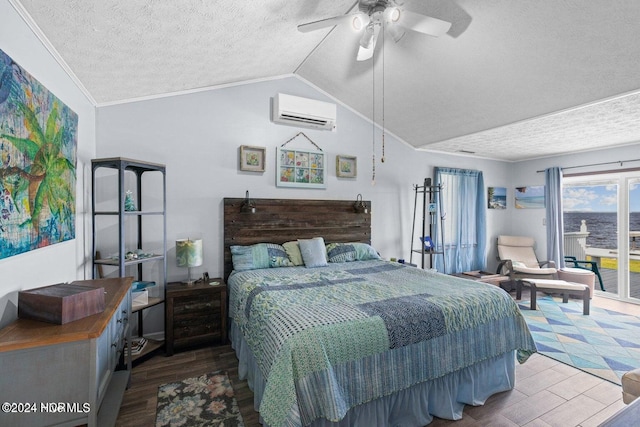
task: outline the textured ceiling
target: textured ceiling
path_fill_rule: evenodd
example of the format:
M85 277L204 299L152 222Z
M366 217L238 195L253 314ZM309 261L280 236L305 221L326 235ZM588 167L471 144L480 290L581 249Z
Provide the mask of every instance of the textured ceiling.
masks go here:
M177 2L154 0L105 1L67 0L9 0L41 34L97 105L285 75L294 73L356 111L383 124L393 135L418 148L513 161L640 142L640 0L541 0L530 2L507 0L406 0L403 8L452 22L450 32L439 39L409 31L399 43L381 37L373 61L355 62L359 36L344 25L302 34L295 29L298 24L353 12L354 0L263 0L259 2L220 0L182 0Z

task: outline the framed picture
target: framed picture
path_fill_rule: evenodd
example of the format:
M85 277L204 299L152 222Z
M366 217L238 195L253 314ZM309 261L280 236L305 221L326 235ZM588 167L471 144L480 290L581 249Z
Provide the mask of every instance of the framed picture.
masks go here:
M287 149L278 147L277 152L276 183L277 187L288 187L311 188L326 189L327 174L326 165L326 158L324 153L320 151L312 151L297 149Z
M240 146L240 170L244 171L261 172L265 172L265 159L266 149L265 147L247 146Z
M344 178L353 178L357 177L357 157L352 156L336 155L336 176Z
M515 187L515 207L518 209L541 209L545 208L545 203L544 186L530 186L526 187Z
M506 187L488 187L488 209L507 209L506 192Z

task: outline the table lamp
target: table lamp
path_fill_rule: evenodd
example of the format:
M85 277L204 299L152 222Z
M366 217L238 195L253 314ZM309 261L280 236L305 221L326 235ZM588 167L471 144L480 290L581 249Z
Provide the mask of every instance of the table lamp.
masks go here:
M191 276L191 268L201 266L203 263L203 256L202 239L197 239L193 240L186 238L188 239L180 239L176 241L176 258L178 267L188 267L188 279L182 282L191 285L196 281Z

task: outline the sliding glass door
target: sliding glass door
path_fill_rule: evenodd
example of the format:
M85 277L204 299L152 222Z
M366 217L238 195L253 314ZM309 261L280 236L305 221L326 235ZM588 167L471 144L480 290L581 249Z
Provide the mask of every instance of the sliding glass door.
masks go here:
M565 177L563 181L563 195L565 255L574 256L578 259L596 262L601 277L596 277L595 289L605 296L626 300L640 302L640 171L622 173Z
M628 270L630 287L629 288L629 297L634 300L640 301L640 177L627 177L628 199L628 217L629 231L628 229L629 255L628 262L629 266Z
M618 284L616 258L611 255L618 252L618 188L617 181L607 177L592 177L574 178L564 178L563 183L563 204L565 255L573 256L580 260L588 260L596 263L600 276L596 278L595 289L600 290L604 289L609 295L618 295Z

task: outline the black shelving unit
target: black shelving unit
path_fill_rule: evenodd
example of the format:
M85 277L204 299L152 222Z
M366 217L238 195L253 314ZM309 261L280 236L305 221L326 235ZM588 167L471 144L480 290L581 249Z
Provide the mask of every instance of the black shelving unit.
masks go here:
M148 297L148 304L132 306L132 313L137 313L138 336L142 337L144 333L143 314L146 309L164 304L166 297L167 273L166 246L166 165L144 162L120 157L92 159L92 247L93 277L102 276L104 270L108 270L105 275L116 274L120 277L133 276L136 281L154 281L159 288L151 290L158 296ZM102 230L103 236L97 236L101 231L97 223L101 217L115 219L117 231L117 244L116 253L105 258L102 249L114 245L114 236L107 231ZM161 174L161 189L151 191L155 197L143 200L143 189L146 193L150 190L143 185L143 178L151 174ZM148 339L143 351L132 357L133 361L162 346L165 341ZM125 205L127 182L134 188L135 210L126 210ZM154 253L145 253L145 238L156 238ZM127 252L133 252L137 250L142 251L145 256L135 259L127 259ZM154 277L144 277L151 275L149 271L145 272L145 266L155 267ZM100 189L109 193L104 199L98 200ZM151 218L156 218L154 227L145 225ZM146 206L144 200L154 201ZM98 172L106 168L111 171ZM165 317L163 312L161 316L163 323ZM112 195L115 186L117 193Z
M429 263L429 268L433 267L434 256L438 255L442 255L443 265L446 271L446 259L444 256L444 229L443 216L438 214L437 208L441 206L441 185L432 186L430 178L425 178L423 185L414 185L415 198L412 230L410 263L413 263L413 253L421 253L421 267L425 269L425 260L428 255ZM422 213L421 224L421 237L428 236L433 239L433 233L435 230L436 221L440 222L439 232L440 242L433 241L434 246L431 250L427 250L424 243L420 241L421 245L419 249L414 247L416 216L419 208L418 201L420 195L422 195L422 202L420 209ZM441 250L437 250L438 246Z

